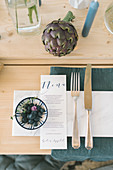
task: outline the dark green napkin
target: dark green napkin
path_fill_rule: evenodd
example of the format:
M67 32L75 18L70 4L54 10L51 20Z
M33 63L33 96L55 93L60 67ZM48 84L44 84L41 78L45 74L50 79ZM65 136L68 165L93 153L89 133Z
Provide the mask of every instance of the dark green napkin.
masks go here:
M101 137L96 138L95 136L94 141L94 148L90 151L89 151L84 147L85 145L85 138L82 137L81 140L81 146L78 150L74 150L72 147L71 141L71 137L68 137L67 142L68 147L67 150L52 150L52 155L55 159L63 161L70 161L74 160L78 161L82 161L86 159L90 159L94 161L105 161L113 159L113 138L109 137L108 138L104 137L101 138ZM113 91L113 68L93 68L92 71L92 90L95 91ZM84 84L85 68L71 68L55 67L51 67L50 74L53 75L66 75L67 83L67 89L69 92L70 88L70 82L71 72L80 72L80 76L81 86L80 88L82 92L84 89Z

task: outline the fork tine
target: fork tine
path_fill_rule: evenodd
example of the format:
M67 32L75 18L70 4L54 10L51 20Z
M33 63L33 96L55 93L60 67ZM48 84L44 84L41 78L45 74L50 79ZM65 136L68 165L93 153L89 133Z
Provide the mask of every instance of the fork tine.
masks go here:
M73 72L71 72L71 81L70 88L72 92L73 88L72 90L72 85L73 81L72 83L73 79Z
M76 88L75 85L75 72L73 72L73 77L74 75L73 80L73 90L74 92Z
M77 90L77 71L76 73L76 92Z
M80 91L80 71L78 74L78 91Z

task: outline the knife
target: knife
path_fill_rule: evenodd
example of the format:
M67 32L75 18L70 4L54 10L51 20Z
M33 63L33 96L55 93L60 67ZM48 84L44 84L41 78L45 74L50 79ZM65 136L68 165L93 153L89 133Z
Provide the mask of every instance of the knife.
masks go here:
M91 132L90 116L90 113L92 109L92 92L91 77L91 64L88 64L86 68L85 74L84 89L84 104L85 108L88 112L88 120L87 129L87 133L85 141L85 147L89 150L91 150L93 147L93 138Z

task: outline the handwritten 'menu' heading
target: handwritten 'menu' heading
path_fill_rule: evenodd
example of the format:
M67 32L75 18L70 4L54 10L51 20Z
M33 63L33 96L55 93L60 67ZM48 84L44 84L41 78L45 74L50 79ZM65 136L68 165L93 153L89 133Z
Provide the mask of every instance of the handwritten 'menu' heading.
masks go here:
M50 81L46 81L42 82L42 89L43 89L56 88L54 87L59 88L67 86L63 83L53 83Z

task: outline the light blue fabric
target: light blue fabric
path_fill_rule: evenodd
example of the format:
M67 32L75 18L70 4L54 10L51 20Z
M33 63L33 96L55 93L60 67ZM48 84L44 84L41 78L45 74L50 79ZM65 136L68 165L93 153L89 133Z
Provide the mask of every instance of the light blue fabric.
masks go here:
M82 161L88 159L90 159L94 161L103 161L112 160L113 158L113 138L105 138L107 137L102 138L98 137L99 138L94 138L94 148L90 151L89 151L84 147L85 145L85 139L83 138L81 138L81 147L77 150L73 149L72 146L71 142L71 138L68 138L67 142L68 144L68 149L66 150L52 150L52 155L55 159L63 161L73 161L71 160ZM113 68L99 69L101 68L96 68L92 69L92 90L95 91L113 91ZM84 88L84 84L85 68L70 68L56 67L52 67L51 70L50 74L55 75L66 75L67 81L67 90L70 90L70 82L71 72L78 72L79 70L81 77L81 86L80 88L83 92ZM106 125L107 127L107 124Z

